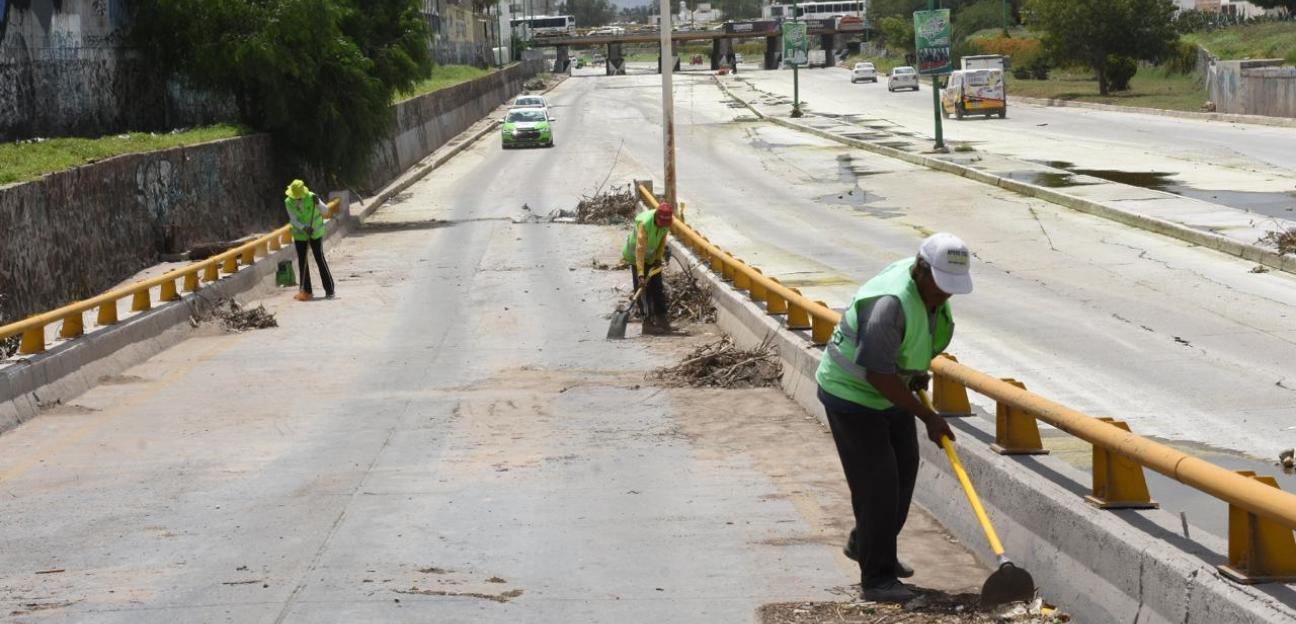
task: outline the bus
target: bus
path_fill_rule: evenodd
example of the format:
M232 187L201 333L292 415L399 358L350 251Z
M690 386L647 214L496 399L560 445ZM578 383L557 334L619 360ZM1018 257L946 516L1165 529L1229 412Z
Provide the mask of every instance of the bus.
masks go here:
M558 16L538 16L513 18L510 23L514 34L525 41L535 37L562 35L575 35L575 18L571 15L560 15Z
M807 2L799 3L799 16L804 19L829 19L846 16L854 16L862 19L866 18L867 0L854 0L839 2ZM772 3L762 8L762 15L766 18L793 18L792 4Z

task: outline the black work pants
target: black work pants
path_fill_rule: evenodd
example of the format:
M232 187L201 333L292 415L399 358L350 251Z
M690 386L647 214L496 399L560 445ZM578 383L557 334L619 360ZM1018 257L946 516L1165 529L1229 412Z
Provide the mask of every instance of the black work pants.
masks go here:
M841 411L842 399L824 400L825 391L821 388L818 393L825 406L829 423L849 487L856 526L851 535L858 557L862 583L866 588L896 579L897 539L906 520L915 486L919 459L914 416L900 409L875 410L860 406L848 412Z
M643 294L635 303L639 308L645 320L650 319L656 319L660 322L668 319L668 306L662 274L659 272L648 279L647 285ZM634 267L630 268L632 275L632 286L635 291L639 290L640 283Z
M326 295L330 296L334 295L334 283L323 253L323 238L313 238L308 241L295 240L294 242L297 254L300 277L300 290L306 293L312 293L311 278L306 254L308 246L315 260Z

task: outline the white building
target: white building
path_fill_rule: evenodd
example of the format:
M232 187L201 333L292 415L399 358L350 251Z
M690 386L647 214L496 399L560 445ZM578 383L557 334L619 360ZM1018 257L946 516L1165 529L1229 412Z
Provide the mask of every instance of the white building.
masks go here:
M1282 15L1283 9L1265 9L1255 5L1250 2L1237 0L1222 0L1220 3L1220 11L1225 14L1240 18L1249 18L1267 15Z
M723 12L717 8L713 8L710 3L699 3L696 10L690 11L687 7L685 0L680 0L679 5L679 13L672 17L676 24L705 25L712 22L722 21L723 17Z

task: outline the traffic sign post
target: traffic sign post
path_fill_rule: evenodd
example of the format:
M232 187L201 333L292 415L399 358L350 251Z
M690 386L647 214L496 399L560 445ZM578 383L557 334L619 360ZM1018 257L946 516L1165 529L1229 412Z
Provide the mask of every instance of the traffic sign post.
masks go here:
M946 9L936 9L936 0L928 0L929 10L914 12L915 47L920 75L930 75L932 79L932 94L934 107L935 135L935 150L940 151L946 150L943 138L939 77L952 71L951 50L952 31L950 19L950 11Z

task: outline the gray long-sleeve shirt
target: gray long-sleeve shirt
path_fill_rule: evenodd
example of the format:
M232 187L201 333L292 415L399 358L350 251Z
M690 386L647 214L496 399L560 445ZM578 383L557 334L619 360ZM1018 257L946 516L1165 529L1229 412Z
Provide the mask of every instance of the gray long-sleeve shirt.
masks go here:
M856 356L856 363L871 372L885 374L910 374L924 371L899 371L897 361L906 326L905 316L902 305L898 297L886 295L869 302L859 302L856 312L859 325ZM936 315L928 311L929 331L935 333Z

